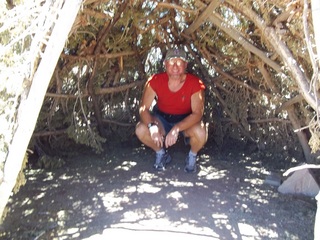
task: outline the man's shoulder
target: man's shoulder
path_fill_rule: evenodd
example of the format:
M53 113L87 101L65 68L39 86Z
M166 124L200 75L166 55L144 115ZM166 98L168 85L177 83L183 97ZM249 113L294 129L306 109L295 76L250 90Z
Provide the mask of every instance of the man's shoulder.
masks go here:
M200 86L201 89L205 89L205 86L202 80L198 77L197 76L190 73L188 73L187 76L190 80L190 82L194 85Z
M188 78L193 81L197 82L201 81L201 79L195 75L190 73L187 73L187 78Z
M159 73L152 75L156 78L163 79L168 77L166 72L162 72L160 73Z
M187 76L190 78L194 79L198 79L200 78L195 75L191 73L187 73Z
M167 78L167 74L164 72L162 73L158 73L154 74L150 77L149 78L148 80L150 81L165 79Z

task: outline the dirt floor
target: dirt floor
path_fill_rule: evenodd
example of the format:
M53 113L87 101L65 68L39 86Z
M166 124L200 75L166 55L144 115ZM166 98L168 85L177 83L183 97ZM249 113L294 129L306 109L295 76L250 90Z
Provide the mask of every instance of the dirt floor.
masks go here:
M188 174L183 171L185 157L189 149L181 143L169 150L174 160L164 172L157 172L153 170L154 153L140 145L134 146L123 146L110 149L102 155L84 154L67 159L64 167L56 169L38 169L30 168L26 170L27 183L10 200L8 204L10 209L6 218L1 227L0 239L162 239L257 239L313 239L314 222L316 211L316 201L309 197L284 195L277 192L277 187L263 183L270 173L278 173L298 164L300 160L287 156L255 151L248 153L242 150L222 151L206 146L199 154L198 173Z

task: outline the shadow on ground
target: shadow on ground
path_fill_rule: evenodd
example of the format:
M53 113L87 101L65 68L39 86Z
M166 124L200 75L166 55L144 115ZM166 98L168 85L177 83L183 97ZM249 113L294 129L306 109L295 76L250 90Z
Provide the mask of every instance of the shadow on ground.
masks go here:
M228 154L219 153L215 150L206 148L201 151L196 174L187 174L183 172L184 162L187 151L182 145L169 150L173 157L173 161L164 172L157 172L152 169L154 154L142 146L116 148L101 156L89 154L68 159L66 166L60 169L50 170L29 169L26 171L27 183L10 199L8 215L1 227L1 239L121 239L126 237L144 239L221 239L313 239L313 232L316 204L313 199L278 194L275 187L263 183L270 170L265 167L266 160L256 153L248 155L244 153Z

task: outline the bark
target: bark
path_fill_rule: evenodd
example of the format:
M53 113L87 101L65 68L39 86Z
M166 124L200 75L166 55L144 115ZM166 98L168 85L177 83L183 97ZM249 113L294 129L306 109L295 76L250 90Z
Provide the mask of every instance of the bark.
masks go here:
M303 150L304 156L305 158L307 163L310 163L312 159L311 150L310 145L309 147L308 140L306 134L302 131L298 131L297 134L300 144ZM301 127L301 126L297 117L294 111L293 105L287 109L288 115L294 129L300 129Z
M18 117L18 125L10 146L9 147L9 152L6 159L4 169L4 180L0 187L0 194L1 198L0 203L0 217L2 220L4 209L15 185L17 177L21 169L22 163L39 114L46 91L61 52L68 37L69 32L78 12L82 1L78 0L76 1L65 1L63 7L59 10L59 14L52 31L47 45L41 61L33 79L29 94L25 101L20 104L19 109L21 111Z

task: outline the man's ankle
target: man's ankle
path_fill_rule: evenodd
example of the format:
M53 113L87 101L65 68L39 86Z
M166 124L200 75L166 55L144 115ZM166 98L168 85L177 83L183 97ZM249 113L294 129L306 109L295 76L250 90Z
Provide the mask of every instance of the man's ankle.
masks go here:
M158 151L156 151L157 156L158 155L162 155L165 154L165 150L162 148Z

